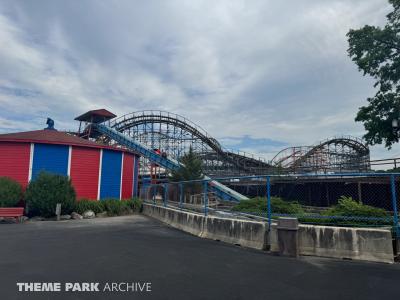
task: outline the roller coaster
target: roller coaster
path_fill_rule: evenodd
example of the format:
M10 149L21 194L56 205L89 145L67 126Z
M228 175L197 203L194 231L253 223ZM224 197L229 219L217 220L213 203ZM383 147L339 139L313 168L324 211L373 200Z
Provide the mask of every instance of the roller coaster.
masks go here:
M273 165L281 169L294 173L312 172L313 173L332 173L355 172L366 172L370 170L370 154L369 149L361 140L354 137L346 136L348 137L335 137L321 142L313 146L307 146L291 147L281 150L271 161Z
M170 112L149 110L131 113L117 118L110 122L109 126L129 136L143 144L153 149L160 149L165 156L177 160L191 148L202 160L204 173L210 176L224 176L254 174L264 174L271 171L275 168L262 158L256 158L240 151L236 152L223 148L219 142L205 131L203 128L184 117ZM145 162L142 166L144 167L143 172L148 169Z
M107 126L158 153L159 155L177 162L190 148L202 159L204 173L211 177L219 177L245 175L256 175L278 173L321 173L366 172L370 170L369 148L359 139L352 137L337 137L323 141L313 146L290 147L282 150L270 161L241 152L232 151L225 148L202 128L184 117L170 112L153 110L147 110L130 113L107 121ZM150 167L154 163L144 154L141 164L141 174L148 174ZM99 142L108 144L119 143L106 134L100 133L94 136Z

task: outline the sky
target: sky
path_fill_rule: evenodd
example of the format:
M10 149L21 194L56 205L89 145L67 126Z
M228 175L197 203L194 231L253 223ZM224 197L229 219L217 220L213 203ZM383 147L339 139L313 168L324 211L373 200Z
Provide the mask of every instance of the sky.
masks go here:
M118 115L147 109L164 110L182 115L199 125L228 148L238 149L271 159L279 150L289 146L310 145L334 136L348 135L360 137L365 133L362 124L353 121L359 107L367 104L366 99L374 94L373 80L362 75L347 54L348 45L346 35L350 28L359 28L367 24L381 26L391 8L386 0L262 0L166 1L100 0L66 1L48 0L36 1L0 0L0 133L44 129L47 116L53 118L57 129L78 129L74 117L92 109L105 108ZM381 146L371 147L371 159L400 157L400 145L395 145L390 152Z

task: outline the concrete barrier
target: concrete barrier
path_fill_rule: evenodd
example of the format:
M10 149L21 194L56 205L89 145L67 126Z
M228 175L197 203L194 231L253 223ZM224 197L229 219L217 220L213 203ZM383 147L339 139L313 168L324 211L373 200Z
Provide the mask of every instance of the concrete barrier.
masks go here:
M299 225L298 238L299 254L326 257L360 260L389 263L394 263L394 257L391 233L389 229L361 228L355 228L309 225ZM224 218L220 218L212 216L204 217L204 215L150 204L143 204L143 211L144 214L166 223L171 226L197 236L226 242L252 248L264 250L268 244L271 252L279 252L277 224L273 223L269 233L266 224L262 222Z
M201 236L206 238L218 240L233 244L237 244L246 247L264 250L266 246L266 227L265 223L252 221L232 219L212 217L213 216L205 218L204 229Z
M213 216L204 217L204 215L193 213L172 208L166 208L159 206L148 204L143 204L143 214L144 214L157 219L173 227L200 237L223 241L229 243L262 250L265 249L266 241L266 223L243 220L213 217Z
M201 236L204 226L204 216L197 214L179 210L177 209L165 208L161 206L147 204L143 204L143 214L144 214L159 220L173 227L192 234L194 235Z
M394 262L394 257L391 231L386 229L366 228L357 228L335 227L324 226L300 225L299 232L300 254L305 255L323 256L341 258L345 258L370 261L392 263Z
M346 259L360 260L389 263L394 263L394 256L391 231L389 229L367 228L356 228L312 225L301 224L298 232L299 252L300 255L305 255ZM277 224L273 223L271 227L270 237L269 235L270 249L273 252L279 252Z

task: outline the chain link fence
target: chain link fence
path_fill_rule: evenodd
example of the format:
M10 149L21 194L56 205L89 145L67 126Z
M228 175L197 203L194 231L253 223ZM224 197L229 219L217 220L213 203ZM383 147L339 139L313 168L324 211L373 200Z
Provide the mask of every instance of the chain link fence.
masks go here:
M141 189L141 198L154 204L168 206L203 213L229 217L262 219L270 224L273 220L283 216L294 217L298 218L300 223L340 226L369 227L391 227L396 235L400 237L399 217L398 213L400 188L400 174L396 173L359 173L353 174L289 175L281 176L275 175L220 178L216 180L230 189L246 196L246 200L237 201L228 195L229 191L224 194L216 188L211 180L200 180L172 183L168 182L143 185Z

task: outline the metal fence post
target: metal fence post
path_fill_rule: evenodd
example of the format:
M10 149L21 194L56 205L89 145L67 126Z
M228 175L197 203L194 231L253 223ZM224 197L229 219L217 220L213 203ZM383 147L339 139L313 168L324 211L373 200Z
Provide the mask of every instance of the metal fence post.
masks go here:
M179 206L182 210L183 196L183 188L182 183L179 183Z
M168 185L166 182L164 185L164 207L168 206L167 205L168 197Z
M156 196L155 198L156 194L156 186L154 185L152 185L153 189L152 195L153 201L154 206L156 203L156 198L155 200Z
M269 231L271 227L271 201L270 184L270 176L267 176L267 209L268 228Z
M393 217L394 228L395 230L397 240L399 237L400 239L400 232L398 216L397 203L396 189L395 180L395 175L391 175L391 185L392 199Z
M207 216L208 214L208 185L207 187L208 182L205 180L203 183L204 200L204 215Z

